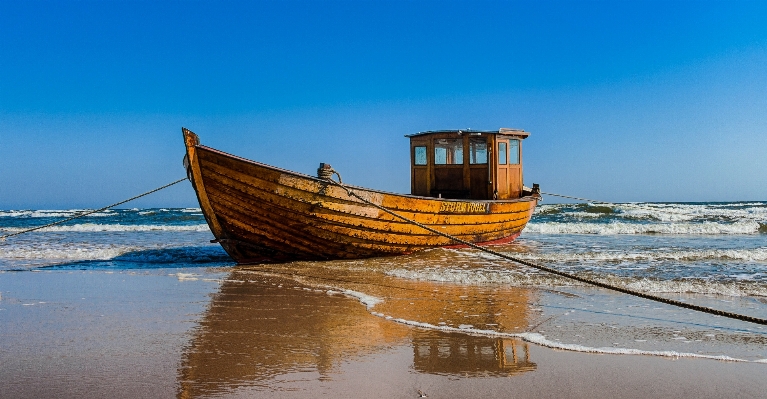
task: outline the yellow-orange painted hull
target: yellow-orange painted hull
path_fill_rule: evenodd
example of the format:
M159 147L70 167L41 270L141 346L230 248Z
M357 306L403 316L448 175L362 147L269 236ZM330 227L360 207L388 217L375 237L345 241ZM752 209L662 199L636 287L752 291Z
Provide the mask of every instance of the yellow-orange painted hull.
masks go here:
M183 129L187 151L188 173L198 198L203 213L216 239L233 259L239 263L279 262L294 260L350 259L404 254L424 249L454 245L453 241L429 232L348 195L342 188L321 179L281 169L234 156L200 145L198 137L188 129ZM513 200L489 201L452 200L387 193L353 186L347 186L361 197L406 217L462 239L479 244L509 242L519 235L529 220L537 204L537 198L529 196Z

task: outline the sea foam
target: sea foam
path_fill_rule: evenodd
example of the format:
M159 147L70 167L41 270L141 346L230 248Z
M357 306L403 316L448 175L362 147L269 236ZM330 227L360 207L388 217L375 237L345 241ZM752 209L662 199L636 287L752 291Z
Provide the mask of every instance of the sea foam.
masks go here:
M492 338L518 338L530 343L551 348L578 352L602 354L629 355L640 355L676 358L696 358L735 362L745 362L766 363L767 359L749 360L737 358L725 355L710 355L667 350L663 351L643 350L630 348L610 347L592 347L581 345L564 343L548 339L545 335L534 332L510 333L491 330L473 328L466 325L454 327L439 325L392 317L379 312L371 311L373 315L405 325L426 329L446 332L459 333Z
M703 248L697 249L660 250L630 251L613 251L609 250L599 251L570 252L564 251L549 253L512 253L508 254L524 260L547 262L609 262L613 263L630 261L635 262L680 261L692 262L699 261L732 261L763 262L767 261L767 247L746 249L709 249Z
M0 259L17 261L22 260L50 260L59 261L64 260L68 261L85 260L105 260L114 258L128 252L140 249L140 247L133 246L102 244L76 243L78 244L50 244L42 246L40 245L16 245L13 247L5 247L0 253Z
M84 224L65 225L61 225L46 227L38 232L132 232L163 231L175 232L184 231L195 231L200 232L209 231L208 224L178 225L159 225L139 224L135 225L123 224L108 224L82 223ZM9 227L5 227L1 229L8 232L16 232L26 230L26 228Z
M652 234L691 235L756 234L760 232L761 225L754 221L740 221L732 223L709 222L695 223L634 223L613 221L608 223L580 222L530 222L525 229L525 233L542 234L586 234L609 235Z
M409 269L399 268L385 271L385 274L399 278L420 281L428 281L466 285L482 285L493 284L524 287L548 288L566 286L583 286L587 284L542 272L532 271L491 269L487 268L477 269L464 269L445 267L431 267L427 268ZM739 297L750 296L767 297L767 282L738 280L734 281L713 281L706 279L698 279L690 278L675 280L664 280L655 278L639 277L621 277L602 274L591 278L596 281L648 293L671 293L676 294L685 293Z
M9 211L0 211L0 217L15 218L67 218L75 216L84 212L88 212L91 210L21 210L17 211L11 210ZM97 217L114 216L113 211L105 211L89 214L88 217Z

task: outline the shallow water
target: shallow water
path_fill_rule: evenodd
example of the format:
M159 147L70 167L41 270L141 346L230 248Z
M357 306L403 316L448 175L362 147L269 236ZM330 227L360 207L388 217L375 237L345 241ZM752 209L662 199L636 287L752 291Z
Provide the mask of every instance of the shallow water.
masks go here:
M517 288L494 289L437 284L437 292L425 290L435 283L380 284L386 275L353 280L354 270L342 276L303 276L271 270L193 267L185 268L85 270L64 269L0 273L0 357L0 398L155 398L346 397L419 397L419 391L431 398L471 398L500 395L518 398L669 397L682 398L761 397L766 389L763 364L673 357L609 355L551 349L520 338L488 333L490 329L522 327L548 334L566 318L541 317L543 312L558 311L569 303L544 305L547 296L539 289ZM383 313L440 324L438 320L473 320L455 329L408 325L406 320L388 319ZM651 331L678 343L668 325ZM368 287L380 300L349 289ZM683 322L676 336L688 333ZM472 327L488 328L486 332L471 332ZM325 287L332 277L335 290ZM360 300L375 307L372 313ZM491 309L496 313L479 313Z
M437 249L405 256L351 261L305 262L234 269L233 282L279 277L327 294L356 298L370 314L386 322L437 331L500 339L521 339L525 342L574 351L758 361L767 360L766 331L760 326L707 315L597 289L497 259L478 251L463 249ZM542 205L518 241L494 249L573 273L634 289L732 312L767 318L767 202L692 204L594 204ZM131 209L106 211L42 231L13 237L0 244L0 283L3 273L39 271L65 272L74 270L106 272L169 270L180 279L210 278L202 270L233 267L233 263L218 245L208 243L212 237L198 208L178 209ZM6 234L74 215L78 210L0 210L0 233ZM10 296L7 287L0 285L0 296Z

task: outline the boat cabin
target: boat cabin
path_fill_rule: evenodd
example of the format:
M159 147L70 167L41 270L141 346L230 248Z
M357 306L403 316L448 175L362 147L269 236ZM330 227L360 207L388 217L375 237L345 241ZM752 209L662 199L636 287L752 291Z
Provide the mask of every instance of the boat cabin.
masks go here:
M523 196L522 147L522 140L529 136L529 132L517 129L502 128L497 131L451 130L430 131L407 135L410 139L411 155L411 191L413 195L443 198L484 200L497 199L516 199Z

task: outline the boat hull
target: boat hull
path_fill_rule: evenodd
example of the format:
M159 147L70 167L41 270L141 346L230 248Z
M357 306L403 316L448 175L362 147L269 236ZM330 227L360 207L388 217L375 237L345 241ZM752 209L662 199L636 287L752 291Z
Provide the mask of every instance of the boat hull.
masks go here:
M255 162L200 145L198 136L183 128L187 151L187 171L198 198L203 213L216 240L237 263L244 264L306 260L352 259L405 254L430 248L456 246L454 241L431 233L350 195L342 188L328 181ZM512 200L490 201L452 200L387 193L353 186L345 186L357 195L375 204L435 229L473 243L486 244L510 242L518 236L529 220L537 204L537 198L530 196Z

